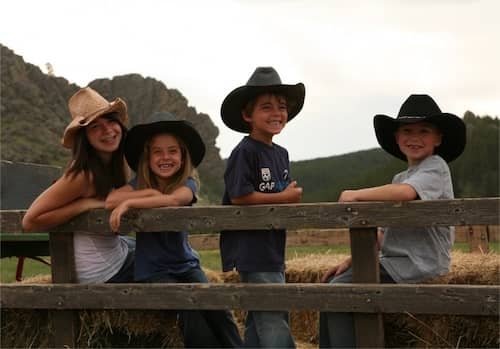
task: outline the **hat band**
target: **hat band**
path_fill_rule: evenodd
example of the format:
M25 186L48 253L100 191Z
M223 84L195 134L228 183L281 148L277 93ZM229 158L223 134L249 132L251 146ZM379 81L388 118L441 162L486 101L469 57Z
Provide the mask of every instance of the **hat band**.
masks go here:
M399 116L398 119L418 119L427 118L427 116Z

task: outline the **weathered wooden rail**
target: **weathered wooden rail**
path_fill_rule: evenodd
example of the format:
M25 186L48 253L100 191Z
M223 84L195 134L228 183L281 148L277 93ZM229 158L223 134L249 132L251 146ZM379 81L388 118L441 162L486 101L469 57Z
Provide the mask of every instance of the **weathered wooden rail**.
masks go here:
M168 230L210 231L229 229L261 229L278 228L301 229L349 228L353 263L353 284L341 285L310 284L268 285L236 284L232 285L208 284L143 285L139 284L107 285L75 285L74 280L72 231L108 232L108 211L96 210L82 215L50 232L53 285L28 285L6 284L0 286L2 308L51 309L56 333L55 346L75 345L75 309L248 309L259 310L312 309L324 311L354 311L358 347L384 347L382 313L400 312L477 315L498 315L499 287L470 285L379 285L378 254L376 243L376 231L379 226L499 225L500 198L484 198L430 201L353 203L327 203L283 205L186 207L130 211L122 220L122 231L153 232ZM2 232L22 234L20 224L24 211L0 211Z

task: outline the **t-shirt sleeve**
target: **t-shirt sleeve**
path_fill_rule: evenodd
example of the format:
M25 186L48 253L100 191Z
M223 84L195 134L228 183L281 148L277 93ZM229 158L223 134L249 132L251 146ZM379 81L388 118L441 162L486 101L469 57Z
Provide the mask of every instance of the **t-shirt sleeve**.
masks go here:
M438 160L434 159L434 160L422 162L415 173L402 182L411 185L415 190L421 200L434 200L442 198L445 187L445 176L449 175L443 166L448 166L445 164L441 164Z
M196 181L191 177L190 177L186 180L185 185L185 186L189 188L192 191L193 195L193 199L191 203L192 204L196 203L197 201L197 195L196 197L197 190L198 190Z
M252 193L254 190L254 182L252 166L252 160L248 151L244 149L238 149L233 152L228 162L224 177L225 184L227 192L230 198L237 198Z

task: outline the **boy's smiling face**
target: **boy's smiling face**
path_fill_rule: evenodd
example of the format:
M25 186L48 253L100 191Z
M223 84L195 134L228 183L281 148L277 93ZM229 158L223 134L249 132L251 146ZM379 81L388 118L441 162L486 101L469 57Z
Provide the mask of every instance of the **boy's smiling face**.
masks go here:
M288 120L287 104L286 99L282 96L271 94L265 94L257 97L254 104L253 110L249 116L246 111L243 111L243 119L249 124L251 129L250 136L255 139L267 144L271 144L273 136L280 133L285 126Z
M433 155L435 148L441 144L442 136L441 132L432 124L425 122L419 122L417 123L400 125L395 134L396 141L401 151L407 158L409 165L415 165L419 163L429 156Z

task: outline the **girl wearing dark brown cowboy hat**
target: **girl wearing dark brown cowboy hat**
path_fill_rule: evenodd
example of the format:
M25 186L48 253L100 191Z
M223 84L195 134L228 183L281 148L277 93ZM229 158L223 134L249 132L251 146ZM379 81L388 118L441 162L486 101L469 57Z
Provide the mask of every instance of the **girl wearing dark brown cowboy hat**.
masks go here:
M281 132L287 123L299 113L304 103L305 91L304 84L299 83L291 85L283 84L276 70L271 67L258 67L246 84L231 91L221 104L221 118L230 129L247 134L233 150L227 162L224 178L225 184L224 205L234 204L238 205L288 203L298 203L302 195L302 188L298 187L297 182L291 179L289 158L287 150L273 142L273 137ZM285 283L285 257L286 233L284 229L270 230L247 231L241 230L221 232L221 254L224 271L238 270L242 283ZM288 323L288 313L281 311L270 312L256 311L249 311L246 318L245 329L245 347L255 347L290 348L295 346Z
M131 208L151 208L173 206L190 206L197 201L196 194L198 185L195 168L201 163L205 153L205 146L200 135L189 122L176 119L171 113L157 112L150 117L147 123L136 125L129 131L125 144L125 155L130 167L136 172L137 176L127 184L111 193L106 201L106 207L113 209L110 218L110 225L113 231L119 230L121 216ZM188 233L180 231L151 232L137 232L135 276L136 281L152 283L205 283L209 281L200 266L199 256L188 243ZM242 342L230 311L180 311L180 318L183 331L184 343L186 347L240 347Z
M376 187L342 191L339 202L364 201L400 201L450 199L454 198L451 176L447 162L451 162L463 152L466 142L465 124L460 118L452 114L442 112L432 98L427 95L411 95L402 105L396 119L383 115L376 115L373 120L377 139L382 148L390 154L408 163L408 169L395 175L391 184ZM454 239L454 232L452 227L398 228L388 227L379 234L380 258L380 278L382 283L419 283L425 280L448 272L450 263L450 253ZM320 347L356 347L352 313L322 313L320 317ZM351 258L328 271L323 277L323 282L338 283L352 283Z
M22 221L24 230L46 230L63 223L90 209L104 208L104 200L111 190L126 183L128 171L123 154L124 137L126 132L125 126L128 118L127 107L124 101L118 98L110 103L89 86L78 91L70 98L68 105L72 120L65 130L62 140L63 146L72 150L72 158L62 177L46 190L33 202ZM133 282L133 269L135 240L114 234L74 232L74 252L77 283L122 282Z

